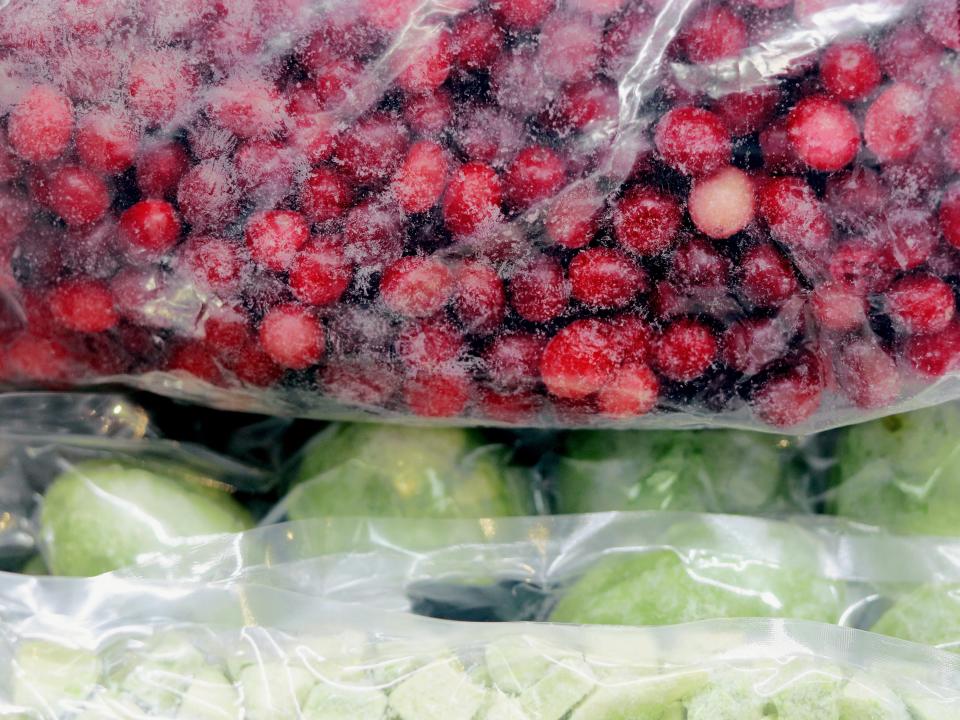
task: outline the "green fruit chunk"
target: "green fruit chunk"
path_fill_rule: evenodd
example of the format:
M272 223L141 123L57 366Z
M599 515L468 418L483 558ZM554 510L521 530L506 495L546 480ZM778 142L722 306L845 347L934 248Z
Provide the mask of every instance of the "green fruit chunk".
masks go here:
M764 707L767 701L755 692L749 682L742 678L734 676L730 678L721 678L704 690L693 696L687 704L687 720L765 720Z
M727 562L703 560L687 565L674 551L660 550L636 554L608 556L588 571L564 594L551 615L552 621L588 624L639 625L666 625L708 619L746 617L782 617L835 623L841 614L840 588L837 584L795 567L754 564L742 567L734 561Z
M902 700L886 686L871 678L861 675L853 678L845 687L840 698L840 720L911 720L910 714Z
M346 718L353 720L379 720L384 717L387 706L387 699L383 692L373 687L360 687L319 683L308 695L303 708L303 717L307 720L340 720Z
M131 665L119 665L108 679L109 684L142 707L150 709L151 714L160 715L171 713L177 706L183 693L187 691L193 677L207 667L203 655L185 636L177 632L170 632L154 636L139 654L139 661Z
M899 598L880 618L871 630L877 633L929 645L941 646L954 652L960 652L960 584L928 585L919 587Z
M520 705L528 715L539 720L559 720L563 717L592 691L596 683L589 666L582 660L568 659L558 663L554 662L546 674L522 693L519 698Z
M700 431L587 431L571 433L566 437L564 453L557 464L554 476L558 509L562 513L632 510L706 511L747 513L771 509L780 495L787 467L793 456L794 441L780 436L731 430L704 430Z
M670 720L676 716L682 717L683 708L681 701L702 689L709 679L706 672L686 672L675 674L638 678L634 681L600 687L571 714L571 720Z
M455 660L443 660L423 667L396 686L390 695L389 704L391 711L402 720L472 720L485 703L487 691L472 680Z
M552 657L556 657L555 652L549 657L540 649L523 638L509 637L496 640L488 644L485 649L486 668L491 682L497 689L505 693L518 694L525 690L545 676L552 666Z
M136 463L117 460L93 460L79 463L55 479L44 498L40 522L47 562L52 573L58 575L89 576L111 571L134 564L141 555L170 549L182 540L210 534L239 532L253 526L250 514L225 491L208 480L203 484L188 471L171 463Z
M840 697L844 682L835 677L813 671L809 671L792 681L774 696L773 703L777 711L777 720L840 720Z
M84 649L39 640L22 642L17 648L13 662L12 694L13 704L36 709L44 715L57 716L65 710L60 704L67 701L83 700L91 695L97 686L100 673L100 665L95 653Z
M833 478L836 485L832 495L832 509L836 514L905 534L960 535L960 404L951 403L910 413L892 416L844 429L838 441Z
M195 675L180 702L176 716L180 720L241 720L241 704L238 691L222 672L213 668L205 668Z
M504 448L486 445L475 431L455 428L430 429L370 424L341 424L332 426L308 443L288 504L288 514L292 520L316 517L346 516L464 518L494 517L525 514L529 509L525 491L516 472L508 468Z
M313 674L302 668L273 661L245 666L239 673L239 684L242 692L245 720L291 720L302 717L301 710L311 690L317 681Z

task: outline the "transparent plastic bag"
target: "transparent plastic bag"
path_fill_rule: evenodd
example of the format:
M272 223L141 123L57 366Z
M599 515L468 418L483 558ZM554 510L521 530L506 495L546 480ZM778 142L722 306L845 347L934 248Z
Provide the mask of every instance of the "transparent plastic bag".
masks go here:
M452 720L519 718L529 720L612 720L624 717L761 720L773 710L780 719L819 720L830 717L887 720L944 720L960 713L960 666L953 655L859 631L810 623L751 619L643 629L507 623L497 624L453 623L318 601L310 597L263 587L133 583L106 576L90 580L27 579L0 576L0 716L39 720L62 718L245 718Z
M826 428L955 397L959 339L953 290L960 242L958 12L952 0L747 0L720 4L698 0L499 0L490 4L467 0L252 0L157 3L12 0L0 11L0 111L7 116L0 148L2 378L11 385L120 382L222 407L298 416L541 426L718 426Z

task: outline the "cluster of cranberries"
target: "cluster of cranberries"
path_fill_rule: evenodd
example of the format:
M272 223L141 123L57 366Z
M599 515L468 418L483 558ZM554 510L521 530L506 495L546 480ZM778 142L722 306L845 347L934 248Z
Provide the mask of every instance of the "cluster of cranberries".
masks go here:
M0 13L0 279L0 378L7 382L56 384L165 370L224 387L275 388L309 411L323 396L344 404L426 416L557 424L633 418L660 408L719 413L748 406L764 422L785 427L805 421L827 400L875 409L898 401L909 386L960 368L960 327L954 295L960 276L960 32L955 0L925 0L891 25L815 49L761 85L722 95L684 82L675 68L718 67L842 4L821 0L731 0L694 3L663 55L650 56L662 0L352 0L321 11L313 0L15 0ZM653 62L660 86L637 103L628 79Z

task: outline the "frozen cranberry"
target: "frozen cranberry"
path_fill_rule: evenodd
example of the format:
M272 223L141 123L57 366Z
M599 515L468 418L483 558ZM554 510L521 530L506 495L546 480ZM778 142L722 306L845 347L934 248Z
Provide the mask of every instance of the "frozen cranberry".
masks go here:
M702 238L694 238L678 246L672 257L669 276L672 281L680 286L688 288L700 288L721 287L726 285L730 269L730 262L718 252L712 244Z
M143 51L133 59L128 72L127 101L132 110L150 124L167 124L179 116L185 115L198 82L197 75L188 63L186 55L172 48Z
M738 56L748 44L747 28L743 20L726 5L706 5L697 10L685 24L678 38L681 45L690 61L699 64L710 64L726 58Z
M960 68L954 67L953 69L944 71L940 79L933 87L928 99L931 116L939 127L946 129L953 127L960 122Z
M376 114L362 120L339 136L334 146L334 161L349 177L359 184L368 185L380 184L386 181L400 165L407 150L408 136L405 128L396 118L383 114Z
M59 341L25 333L17 336L5 349L0 366L0 372L4 377L41 383L52 383L57 384L77 379L69 350Z
M464 263L457 272L454 307L458 318L467 333L490 334L500 325L505 314L506 300L503 283L495 270L485 263L473 261Z
M791 111L787 118L787 134L797 155L806 165L815 170L830 172L838 170L849 164L855 158L860 146L860 134L857 122L850 111L841 103L822 96L810 96L800 101Z
M554 8L555 0L496 0L492 4L491 8L500 22L509 28L522 31L535 29L544 21Z
M445 264L437 259L429 257L406 257L397 261L387 268L380 282L380 294L383 301L390 310L404 316L413 318L430 316L439 311L451 297L454 287L454 277Z
M603 205L603 198L588 182L571 186L558 196L549 209L544 223L545 231L551 240L561 246L572 249L580 248L588 244L596 231L598 215Z
M794 293L798 286L795 274L788 260L771 244L763 244L751 248L741 259L738 267L740 293L745 299L754 304L764 306L774 306L780 304Z
M361 0L360 5L363 12L363 16L374 28L386 32L391 33L401 29L407 24L420 4L419 0Z
M912 368L920 374L930 378L939 377L960 367L960 324L952 322L940 333L928 335L915 335L908 338L906 347L905 354Z
M615 79L623 78L626 73L636 61L640 49L649 36L649 31L654 19L654 13L649 12L645 5L631 3L629 8L613 22L608 23L602 39L602 63L608 74Z
M889 273L884 269L880 251L873 245L861 239L855 239L840 244L833 253L828 264L828 273L833 280L862 294L883 289L889 278Z
M857 166L848 172L831 176L826 182L826 200L832 215L841 223L849 228L861 229L870 225L885 207L888 197L876 172L863 166Z
M238 75L229 78L222 84L208 91L209 112L216 124L241 138L267 139L281 132L286 123L283 101L277 88L270 82L254 77L242 77Z
M470 160L501 166L508 160L513 158L524 142L524 129L518 121L507 113L488 107L469 107L456 117L456 125L454 137L458 145Z
M29 219L32 213L32 206L25 196L13 190L1 190L0 195L0 250L11 248L26 228Z
M459 67L470 70L488 68L497 58L503 46L504 34L491 17L483 13L471 13L460 17L454 24L451 48L453 62Z
M904 83L896 83L886 88L874 101L867 110L864 125L864 136L867 146L882 162L906 160L918 150L928 130L928 115L927 104L922 92L918 87Z
M545 343L538 336L527 333L506 333L496 338L483 355L484 368L492 384L499 388L506 390L526 389L535 385L539 378L539 366Z
M399 386L400 381L396 374L378 365L373 367L361 362L338 362L327 365L322 374L322 381L325 391L339 402L350 405L381 406L392 396Z
M440 88L435 91L412 96L406 98L403 111L404 119L411 130L422 136L434 136L442 132L452 121L454 114L454 105L452 97L446 89Z
M922 4L921 19L922 27L927 34L945 47L955 51L960 51L960 10L954 0L927 0Z
M542 118L542 122L560 133L586 130L596 123L614 122L618 119L620 102L616 87L603 81L588 80L568 85L564 87Z
M546 323L560 316L566 308L569 296L569 289L564 277L563 270L555 260L545 256L541 256L530 264L518 270L510 281L511 304L520 317L531 322Z
M78 156L82 163L92 169L109 174L116 174L122 172L132 165L137 151L138 139L129 121L121 115L105 111L94 111L83 117L78 123L75 140Z
M224 159L234 152L239 139L231 132L219 126L201 121L195 123L188 128L188 143L193 156L198 160Z
M746 228L754 217L755 191L751 178L741 170L733 167L726 167L701 180L694 183L688 199L688 209L692 220L699 230L709 237L717 239L725 239Z
M942 280L930 275L913 275L902 278L894 283L885 293L886 311L899 329L908 334L926 334L940 332L949 325L955 314L955 298L949 285Z
M940 228L944 237L953 247L960 248L960 183L953 183L945 192L940 204L939 217Z
M732 136L743 136L751 134L764 126L773 114L781 94L776 86L766 86L754 90L724 94L712 104L711 108L723 121Z
M315 65L331 57L351 56L361 58L371 55L383 41L382 29L371 24L365 14L343 13L334 12L325 15L320 21L305 53L309 54L316 47L319 51L319 57L314 61L304 58L307 65ZM407 5L403 2L392 3L392 8L402 12ZM275 8L284 9L281 4ZM388 13L390 8L384 8Z
M607 321L612 329L611 337L618 357L625 362L645 362L650 355L653 341L653 329L638 315L624 314Z
M693 107L680 107L666 113L657 124L655 132L655 145L665 163L687 175L703 175L730 163L731 152L730 138L722 119L710 111Z
M299 201L302 211L311 222L322 223L335 219L344 213L352 202L352 193L350 182L335 170L321 166L314 169L302 185Z
M828 218L821 204L810 187L803 179L790 177L772 179L763 184L760 190L759 210L761 215L768 225L773 237L794 250L814 254L821 252L831 241L832 229Z
M795 149L789 138L785 120L778 120L770 124L759 133L759 142L766 169L775 172L798 172L803 168L803 164L797 156Z
M469 402L472 389L470 381L463 373L451 370L432 373L419 373L407 379L403 386L403 397L408 407L414 414L424 417L453 417L463 412Z
M119 235L122 240L137 249L161 255L176 245L181 229L181 225L173 206L162 200L148 199L139 202L128 209L121 215L119 223Z
M136 162L136 173L138 186L143 193L148 196L163 197L173 192L178 185L181 178L187 170L189 161L186 152L180 144L173 141L157 141L145 147Z
M667 249L673 242L681 223L681 210L674 199L648 187L638 185L627 191L617 204L613 218L613 224L618 242L627 249L641 256L656 255Z
M24 95L10 113L7 123L8 139L13 150L23 159L35 163L47 162L58 158L65 150L71 138L74 122L73 108L69 99L55 88L45 85L35 85Z
M514 114L520 119L534 114L543 109L555 94L555 83L544 74L538 46L531 42L521 42L504 51L490 70L490 84L493 96L499 108Z
M659 396L660 384L658 378L648 366L641 363L629 363L623 365L615 371L609 381L597 393L597 409L604 415L616 418L636 417L648 413L656 406Z
M548 18L541 27L539 46L539 58L543 73L554 82L576 82L588 79L593 73L599 62L601 25L587 15L557 13Z
M575 321L561 330L549 340L545 348L540 363L541 378L551 394L559 398L574 400L582 399L594 394L606 384L617 367L618 358L611 341L611 327L595 318Z
M312 89L318 110L327 109L335 109L342 105L351 101L353 91L362 80L364 70L361 64L350 58L334 58L326 61L318 67L309 68L313 81Z
M843 333L852 331L865 325L867 304L861 292L853 288L834 282L828 282L815 287L810 298L813 311L820 327L830 331Z
M536 415L540 405L540 398L530 392L499 392L489 389L482 389L478 399L479 414L483 417L495 421L517 425L528 425Z
M922 84L926 83L938 68L942 55L942 48L912 22L898 23L894 29L879 45L879 58L883 72L894 80Z
M101 219L106 213L110 203L110 199L106 184L100 176L82 167L70 165L62 167L53 173L49 180L50 205L52 210L64 220L69 227L76 227L91 224Z
M295 305L281 305L270 310L262 319L259 331L259 340L262 347L272 360L282 367L297 370L304 369L317 363L323 356L325 349L325 335L323 327L319 320L307 310Z
M859 41L851 41L837 42L828 47L823 54L820 64L821 81L828 94L842 101L856 101L867 97L880 83L881 73L878 59L868 43Z
M271 270L281 272L290 268L298 252L309 240L310 230L304 217L298 213L287 210L274 210L255 214L246 223L245 240L253 259L258 263Z
M445 320L430 319L413 322L405 326L398 334L395 345L396 353L405 366L413 370L436 369L436 366L445 364L456 359L464 350L464 341L460 332L449 322Z
M88 280L71 280L61 284L51 291L48 297L49 309L55 320L64 327L78 332L91 333L103 332L115 326L118 321L114 298L109 288L104 283Z
M237 150L234 159L237 183L244 192L262 202L276 201L285 197L289 194L294 181L296 159L288 148L279 143L271 142L248 141Z
M488 166L481 163L467 163L455 174L449 183L443 199L443 212L446 225L454 233L460 235L470 235L483 224L499 217L499 208L502 196L501 182L495 171Z
M908 207L894 207L888 210L882 218L882 223L877 231L883 247L882 260L889 267L895 270L908 270L920 266L927 260L938 244L939 239L935 220L925 208Z
M822 373L805 366L801 366L766 381L755 393L751 402L755 412L762 421L777 427L790 427L801 423L810 418L820 406L823 386Z
M417 94L434 90L444 82L449 74L451 66L450 32L445 28L439 32L423 33L414 36L399 46L391 56L391 66L396 74L396 83L405 92Z
M243 262L236 244L218 237L193 235L183 246L183 258L188 269L197 280L219 293L229 294L237 290L243 270Z
M581 251L572 260L569 267L569 276L572 296L586 305L596 308L620 308L630 303L638 293L645 289L646 281L645 273L624 252L605 248L590 248Z
M748 318L732 323L722 337L722 357L725 364L734 369L747 375L754 375L786 352L792 331L776 318Z
M902 391L902 382L894 360L881 348L872 342L861 340L854 340L841 349L836 364L836 376L838 384L844 393L856 406L866 409L875 409L888 406L894 402Z
M943 139L943 157L947 165L953 173L960 174L960 125L953 128Z
M566 172L563 160L554 151L542 146L531 146L520 151L506 170L504 178L505 193L509 202L516 207L522 209L553 196L564 184Z
M717 354L717 341L711 329L699 321L685 318L672 323L661 333L654 349L654 359L657 369L669 379L681 382L688 382L702 375L713 363Z
M352 278L352 264L346 259L342 246L329 240L319 239L308 245L298 253L289 272L289 284L295 296L304 303L317 306L323 306L337 302L349 286Z
M207 344L200 341L184 341L175 346L167 359L166 366L167 371L179 371L188 373L198 379L214 385L223 385L223 374L216 358Z
M411 146L403 163L394 179L393 189L402 209L409 213L425 212L437 203L445 188L448 168L448 163L446 153L442 146L432 141L424 140Z
M177 195L178 206L185 219L196 229L218 231L224 228L235 219L238 214L239 196L237 190L237 180L232 168L224 161L217 159L204 161L189 169L183 176L178 184Z
M327 113L315 112L298 115L293 118L293 125L290 133L289 144L310 163L318 163L326 161L331 157L338 128L332 115Z

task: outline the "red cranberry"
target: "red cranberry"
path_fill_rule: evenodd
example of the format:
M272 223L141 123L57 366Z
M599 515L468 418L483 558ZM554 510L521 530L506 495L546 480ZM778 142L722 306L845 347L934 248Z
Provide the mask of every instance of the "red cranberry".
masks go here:
M439 311L451 297L454 287L453 275L444 263L432 257L407 257L399 260L386 269L380 282L380 295L386 305L390 310L406 317L416 318L430 316Z
M52 210L64 220L69 227L77 227L91 224L101 219L106 213L110 204L110 199L106 184L100 176L80 166L65 166L55 171L49 180L50 205Z
M471 383L461 372L447 370L434 373L419 373L407 379L403 386L403 397L408 407L414 414L424 417L451 417L461 414L468 404L472 391Z
M580 251L569 264L569 276L572 296L586 305L596 308L620 308L629 304L637 294L645 289L646 281L645 273L624 252L605 248L591 248Z
M798 284L793 269L787 259L771 244L762 244L749 249L739 262L739 286L741 295L751 303L763 306L777 306L796 292Z
M793 108L787 118L787 134L798 157L814 170L829 172L839 170L853 161L860 147L860 132L857 122L849 110L841 103L822 96L812 96L803 99Z
M268 81L253 77L242 77L238 75L229 78L222 84L210 90L208 94L209 111L213 119L219 126L244 139L265 139L275 136L283 130L286 120L282 99L276 87Z
M860 294L882 290L891 278L882 263L882 257L878 248L861 239L855 239L840 244L833 253L828 264L828 271L831 278L845 287L849 287Z
M923 93L918 87L904 83L896 83L886 88L873 102L867 110L864 125L864 136L867 146L881 162L906 160L918 150L928 130L928 113L927 104Z
M617 367L618 359L612 343L610 326L594 318L575 321L558 332L546 345L540 364L541 377L549 392L559 398L574 400L583 399L595 393L605 385Z
M239 200L237 189L237 180L231 167L223 160L206 160L189 169L180 180L177 191L178 205L185 219L196 229L216 231L221 230L237 217Z
M915 24L908 22L896 23L895 28L879 46L879 57L882 71L895 81L925 84L938 68L942 55L942 49Z
M326 161L330 158L333 152L337 129L334 118L330 114L317 112L298 115L294 118L289 140L292 147L309 162L314 164Z
M172 205L162 200L147 199L137 203L128 209L121 215L119 223L119 234L121 239L129 245L139 250L143 250L152 254L161 255L169 250L177 243L181 229L180 222Z
M658 401L660 386L659 380L649 367L641 363L629 363L618 368L610 379L599 391L597 397L597 409L604 415L615 418L627 418L643 415L653 410Z
M413 322L405 326L398 335L395 343L396 353L405 366L415 371L446 364L457 359L464 349L464 342L461 334L449 321L432 319Z
M451 66L450 33L445 27L438 33L415 35L397 48L391 57L392 67L397 74L396 81L397 85L406 92L415 94L435 90L444 82L449 74Z
M681 222L680 208L674 199L645 186L635 186L626 192L617 204L613 218L613 222L617 240L627 249L641 256L656 255L667 249L673 242Z
M525 131L518 121L507 113L488 107L471 107L458 116L455 137L457 143L464 153L470 160L494 165L499 167L515 156L523 144Z
M404 240L401 226L402 222L401 213L395 204L387 200L371 198L352 209L347 217L344 229L344 244L347 256L362 273L379 272L402 256Z
M405 128L396 118L383 114L376 114L361 120L337 139L334 149L334 161L345 174L361 185L376 185L387 181L400 165L407 150L408 136Z
M471 70L489 68L499 55L504 43L504 34L489 15L482 13L472 13L459 17L454 25L451 47L453 62L459 67Z
M749 91L728 93L714 101L711 108L724 122L732 136L745 136L757 131L765 125L773 114L780 97L779 89L774 86L767 86Z
M58 384L76 379L70 353L59 341L25 333L16 337L5 349L5 355L0 363L0 371L6 377L34 382Z
M531 146L520 151L506 170L504 181L505 191L508 201L516 207L523 209L542 200L552 197L564 184L566 173L563 160L553 151L543 146Z
M511 305L520 317L531 322L546 323L560 316L566 308L569 296L569 289L564 277L563 270L557 262L549 257L542 256L530 264L516 272L510 282Z
M352 201L352 189L348 180L334 170L322 166L314 169L304 183L302 187L299 199L299 204L303 212L310 221L316 223L323 223L341 216L349 207Z
M306 220L298 213L287 210L274 210L255 214L246 223L245 240L254 261L271 270L282 272L291 267L297 253L309 240L310 232Z
M172 141L157 141L145 147L137 160L136 167L137 183L142 193L147 196L162 197L169 195L175 190L189 166L189 159L186 152L180 144Z
M166 362L166 370L171 371L179 371L188 373L198 379L211 384L218 385L223 384L223 372L207 344L199 341L186 341L178 344L173 348Z
M295 305L280 305L270 310L262 319L259 331L259 341L264 350L271 359L282 367L296 370L305 369L317 363L323 356L325 349L325 336L323 327L319 320L307 310Z
M921 23L924 30L927 34L946 48L956 51L960 51L960 11L953 0L928 0L922 5L921 16Z
M787 245L792 249L817 255L829 244L832 234L832 229L828 218L821 204L810 187L801 178L785 177L770 180L761 187L759 207L761 216L767 223L774 238Z
M401 29L408 23L412 15L419 5L418 0L361 0L360 5L363 17L377 30L392 33Z
M747 46L747 27L741 18L728 7L721 5L706 5L697 10L686 22L678 38L681 45L690 61L699 64L710 64L724 59L738 56Z
M793 145L789 139L785 120L774 121L759 133L759 142L766 169L775 172L797 172L803 169L803 164L797 155Z
M236 243L217 237L193 235L189 238L183 247L183 258L187 267L197 281L217 292L226 295L233 294L238 288L243 271L243 263Z
M242 190L262 203L272 203L287 196L294 181L296 159L289 149L280 143L249 141L238 149L234 158L237 182Z
M442 87L434 91L412 96L406 99L403 112L404 119L411 130L422 136L435 136L441 133L452 122L454 115L454 102L449 92Z
M604 68L609 76L615 79L623 78L635 62L639 52L649 34L655 15L645 5L631 4L624 13L613 22L608 23L603 36L601 48Z
M876 409L891 405L898 397L902 390L902 382L894 360L880 347L868 341L855 340L841 349L837 361L836 375L838 383L843 392L856 406L866 409Z
M575 249L588 245L596 230L598 213L603 206L603 198L590 184L584 183L571 186L558 196L549 209L544 224L545 232L552 241L566 248Z
M659 371L669 379L681 382L688 382L701 376L713 363L717 354L717 340L709 327L698 321L691 319L680 319L667 327L661 334L654 350L654 361Z
M777 427L790 427L801 423L810 418L820 406L823 386L822 371L802 366L770 379L753 395L752 404L755 412L762 421Z
M588 80L564 86L541 120L559 133L588 130L595 124L615 123L619 114L619 97L615 86L602 81Z
M132 110L150 124L166 124L185 114L197 85L198 79L183 52L170 48L141 52L133 60L128 72L127 101Z
M425 139L411 146L403 163L394 179L393 189L402 209L409 213L425 212L437 203L445 188L448 169L448 162L446 152L441 145Z
M496 104L503 110L514 114L520 119L534 114L543 109L555 94L555 83L545 76L537 45L530 42L523 42L503 52L490 70L490 84Z
M483 355L484 368L494 386L507 390L526 389L535 385L539 378L539 367L545 344L540 337L526 333L507 333L497 337Z
M960 248L960 183L953 183L945 192L940 204L939 215L939 224L944 237L954 248Z
M895 207L887 211L883 219L883 223L877 231L883 245L882 261L890 268L896 270L909 270L922 265L929 257L938 244L939 239L935 220L926 209L914 207Z
M132 165L137 152L138 138L128 120L121 115L104 111L94 111L83 117L78 124L75 141L79 160L91 169L110 174L119 174Z
M915 335L908 338L906 347L905 354L912 368L921 375L932 378L940 377L960 367L960 324L952 322L940 333L928 335Z
M670 278L674 283L685 288L722 287L727 284L730 268L730 262L718 252L712 244L702 238L694 238L678 246L671 259Z
M12 190L2 190L0 194L0 249L10 249L26 228L29 219L32 213L31 203L21 194Z
M625 314L612 319L608 322L612 330L612 338L618 357L626 363L637 362L644 362L650 357L654 335L653 330L643 319L635 315Z
M896 281L885 294L887 312L899 329L908 334L926 334L940 332L949 325L955 314L955 301L953 293L949 285L939 278L928 275L911 275Z
M324 369L322 379L325 392L341 403L349 405L380 406L387 402L399 386L400 381L396 374L380 366L372 367L360 362L338 362L327 365Z
M52 315L57 322L68 329L85 333L94 333L103 332L115 326L119 320L115 307L114 298L109 288L100 282L87 280L71 280L61 284L51 291L48 297L49 308Z
M501 323L506 311L506 300L503 282L493 268L481 262L465 262L458 270L456 280L455 308L458 318L467 333L491 334Z
M733 167L726 167L694 184L689 195L688 208L692 220L699 230L709 237L717 239L725 239L746 228L753 219L755 202L755 189L751 179L745 172Z
M960 68L955 68L943 72L940 79L933 87L928 99L931 115L940 128L948 129L960 123Z
M328 60L318 67L309 68L314 81L312 89L318 110L327 109L335 109L352 100L352 92L362 80L364 69L361 64L349 58L338 58Z
M888 197L876 172L863 166L857 166L848 172L828 178L826 188L826 200L832 215L841 223L849 227L861 229L870 225L881 212L887 203Z
M878 59L869 44L863 41L845 41L832 44L825 51L821 59L820 68L821 81L828 94L840 100L851 102L866 98L880 83L881 73Z
M530 424L537 415L541 403L540 398L529 392L499 392L489 389L482 389L478 401L479 415L491 420L516 425L523 425Z
M712 112L700 108L690 107L680 107L667 112L657 124L655 132L655 145L665 163L687 175L703 175L730 163L731 153L730 140L728 132L721 118Z
M8 139L13 150L23 159L35 163L49 162L61 156L70 141L74 123L73 108L69 99L55 88L45 85L35 85L24 95L10 113L7 122Z
M543 73L554 82L576 82L588 79L593 73L599 62L601 26L588 16L584 15L558 13L548 18L544 23L540 32L539 57Z
M834 282L828 282L817 286L813 291L810 298L813 311L820 327L830 331L841 333L851 332L863 326L867 319L866 315L867 303L862 294L853 288Z
M722 337L722 354L723 362L730 367L747 375L754 375L785 353L792 333L792 328L788 327L778 318L748 318L732 323Z
M454 233L460 235L470 235L483 224L499 217L499 208L502 196L500 179L492 168L480 163L468 163L460 168L450 181L443 199L443 213L447 227Z
M295 296L304 303L317 306L324 306L337 302L350 285L353 270L352 265L346 258L342 247L337 243L324 239L318 239L308 245L298 253L289 271L289 284Z
M555 0L496 0L492 6L492 10L500 22L505 26L512 29L523 31L532 30L536 28L544 21L554 8Z

